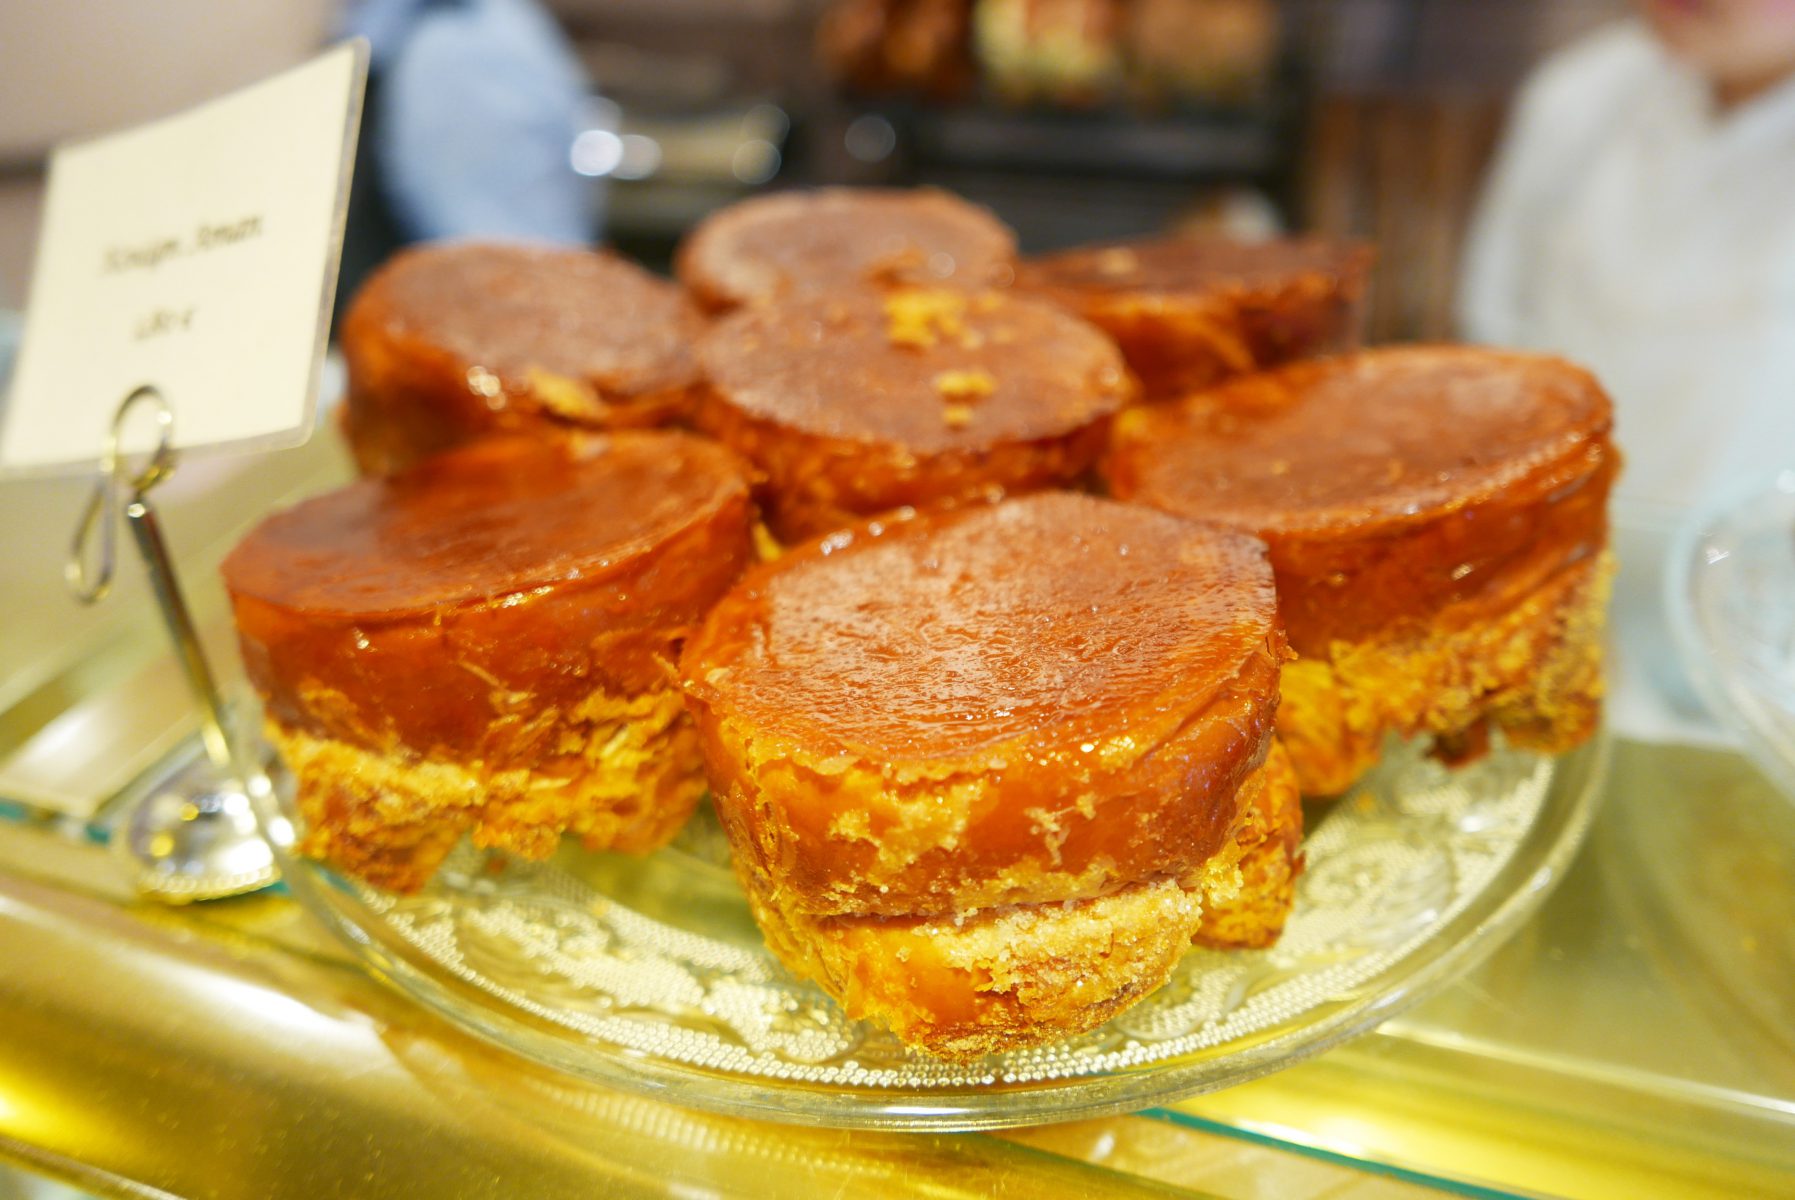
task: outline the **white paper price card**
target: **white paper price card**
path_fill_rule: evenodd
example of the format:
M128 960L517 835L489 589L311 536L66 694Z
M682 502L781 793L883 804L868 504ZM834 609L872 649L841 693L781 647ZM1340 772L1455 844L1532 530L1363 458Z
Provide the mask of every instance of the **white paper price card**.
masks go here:
M53 154L22 345L0 425L0 470L89 469L102 453L114 413L125 396L142 384L157 387L173 411L176 448L292 444L308 435L331 307L366 64L365 42L340 45L304 65L176 116L61 148ZM155 435L146 427L126 430L125 451L147 450Z

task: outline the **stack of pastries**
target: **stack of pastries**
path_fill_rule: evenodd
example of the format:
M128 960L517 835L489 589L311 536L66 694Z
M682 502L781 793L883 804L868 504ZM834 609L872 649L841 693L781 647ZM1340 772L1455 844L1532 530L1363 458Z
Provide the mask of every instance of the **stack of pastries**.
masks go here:
M264 520L224 564L247 666L266 703L268 734L295 775L308 852L380 887L419 889L460 839L537 859L571 834L590 846L643 854L666 844L709 788L754 918L784 964L920 1050L955 1061L1049 1042L1107 1021L1163 984L1188 946L1269 947L1284 928L1302 865L1302 796L1340 792L1372 766L1388 735L1427 736L1447 762L1473 759L1496 730L1517 745L1559 753L1591 735L1599 713L1608 489L1618 468L1607 397L1587 374L1558 360L1449 346L1354 351L1369 252L1308 239L1255 246L1172 241L1111 245L1018 262L1013 235L991 213L941 192L823 190L748 200L701 223L678 252L676 285L605 253L466 242L399 256L364 287L343 327L350 381L344 426L365 479Z

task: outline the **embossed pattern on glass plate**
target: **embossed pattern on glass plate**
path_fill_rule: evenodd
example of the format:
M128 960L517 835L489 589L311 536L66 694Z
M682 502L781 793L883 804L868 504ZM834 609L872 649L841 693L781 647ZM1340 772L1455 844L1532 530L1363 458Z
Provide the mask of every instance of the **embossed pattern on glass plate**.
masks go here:
M1306 867L1286 934L1275 948L1254 952L1192 950L1166 987L1101 1028L1053 1046L993 1056L969 1066L942 1063L910 1051L885 1031L850 1020L816 986L793 979L760 944L721 858L727 852L707 809L670 849L643 861L567 850L547 864L506 860L463 845L422 893L401 898L337 876L318 864L290 863L294 887L399 984L463 1023L535 1057L609 1082L659 1091L677 1086L681 1102L762 1116L840 1125L973 1128L1119 1110L1260 1075L1379 1021L1485 949L1541 897L1585 826L1601 751L1591 747L1558 761L1501 749L1474 766L1451 773L1407 747L1394 746L1387 763L1349 795L1311 813Z

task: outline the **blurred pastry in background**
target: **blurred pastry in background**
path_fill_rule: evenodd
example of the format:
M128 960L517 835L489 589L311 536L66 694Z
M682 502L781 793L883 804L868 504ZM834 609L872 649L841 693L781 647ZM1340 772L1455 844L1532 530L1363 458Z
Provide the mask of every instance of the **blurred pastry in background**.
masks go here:
M774 535L787 542L828 532L858 519L899 508L983 500L1077 481L1093 465L1107 438L1107 420L1133 397L1135 387L1115 346L1101 331L1050 305L996 291L903 289L820 294L744 310L721 321L700 344L699 357L709 382L698 413L698 426L728 444L755 467L763 484L762 507Z
M1099 1025L1159 988L1195 938L1228 945L1269 945L1277 939L1290 905L1302 816L1291 772L1272 735L1283 646L1264 546L1246 534L1088 496L1059 492L854 526L750 571L687 644L681 666L736 869L771 949L796 973L816 980L854 1016L885 1023L906 1043L956 1061L1052 1041Z
M584 431L663 424L690 414L698 381L693 346L704 320L678 287L609 252L500 243L454 242L429 244L400 253L379 270L357 294L343 322L341 344L349 376L343 424L359 467L367 474L384 474L471 439L505 433L555 436Z
M1280 15L1274 0L1129 0L1124 37L1131 81L1137 93L1158 100L1197 100L1215 103L1238 102L1253 98L1270 84L1280 44Z
M715 312L815 291L858 286L957 286L975 288L1007 285L1014 276L1015 236L991 211L937 189L825 188L760 196L734 204L706 218L681 242L676 259L676 274L703 308Z
M1011 102L1044 101L1064 106L1090 105L1113 98L1121 91L1124 75L1123 35L1124 5L1120 0L976 0L973 23L974 53L989 89Z
M423 885L462 836L530 858L547 857L567 832L592 847L644 853L660 846L683 824L705 789L697 742L673 672L681 643L750 559L748 487L733 456L712 442L678 433L630 432L549 442L517 437L482 440L386 478L364 480L269 516L243 539L223 564L247 672L264 701L267 735L296 779L304 852L378 886L409 892Z
M974 76L970 55L970 16L972 0L842 0L825 11L817 26L817 50L828 72L847 90L871 94L905 92L941 99L959 98L971 89Z
M978 82L990 93L1012 103L1068 107L1090 107L1129 97L1156 105L1190 102L1208 105L1241 104L1263 96L1273 81L1281 42L1280 14L1275 0L837 0L818 21L817 49L830 74L847 90L867 95L902 94L943 101L967 99Z
M1481 754L1493 726L1516 746L1544 753L1563 753L1592 735L1603 690L1603 632L1609 577L1607 499L1621 461L1611 439L1611 402L1592 376L1562 359L1465 347L1410 347L1371 351L1242 377L1173 405L1143 406L1121 417L1104 471L1114 496L1252 531L1269 544L1283 622L1297 659L1285 667L1277 728L1306 794L1340 793L1377 762L1386 735L1431 736L1440 757L1461 762Z
M1373 253L1363 245L1314 239L1288 239L1247 243L1211 238L1165 238L1085 247L1023 261L1017 272L1016 290L1045 297L1105 330L1118 343L1141 384L1144 401L1176 400L1232 376L1356 346Z

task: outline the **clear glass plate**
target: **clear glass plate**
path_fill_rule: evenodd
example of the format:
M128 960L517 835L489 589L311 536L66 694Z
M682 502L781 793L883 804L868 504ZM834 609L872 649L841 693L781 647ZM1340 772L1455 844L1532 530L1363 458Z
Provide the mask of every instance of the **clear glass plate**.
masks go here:
M1740 738L1747 753L1788 798L1795 799L1795 470L1788 470L1687 519L1675 535L1665 579L1666 604L1683 662L1712 711Z
M565 848L549 863L529 863L463 846L422 893L404 897L381 892L291 854L295 816L285 787L259 798L288 883L377 973L455 1022L535 1060L615 1086L718 1112L815 1125L896 1129L977 1129L1055 1121L1131 1110L1248 1080L1291 1064L1378 1024L1472 965L1519 924L1557 881L1587 826L1607 761L1604 741L1557 760L1506 750L1452 773L1406 746L1393 745L1386 763L1348 796L1311 811L1304 872L1284 939L1267 952L1190 951L1166 987L1102 1028L1049 1047L991 1056L969 1066L945 1064L906 1049L885 1031L849 1019L818 988L792 978L764 948L729 869L721 832L704 809L673 846L643 860Z

